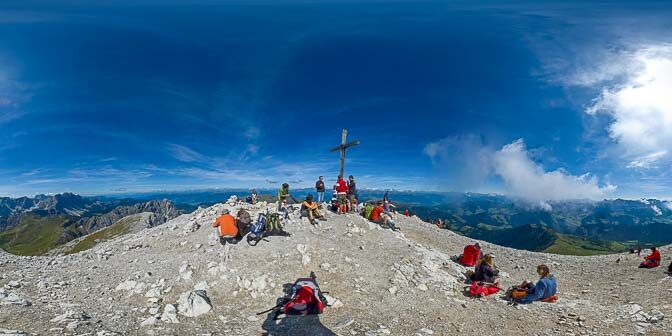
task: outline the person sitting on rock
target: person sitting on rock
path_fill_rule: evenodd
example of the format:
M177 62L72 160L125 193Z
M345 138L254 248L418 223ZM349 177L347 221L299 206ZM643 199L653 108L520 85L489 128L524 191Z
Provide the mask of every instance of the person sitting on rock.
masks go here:
M220 244L224 245L227 243L235 244L239 242L242 238L241 233L237 226L236 219L230 214L228 209L224 209L221 216L213 223L213 228L218 228L218 232Z
M308 196L307 194L305 201L301 205L301 216L309 218L310 224L316 225L317 223L316 219L325 220L323 216L320 212L318 203L313 201L313 197L310 193Z
M398 231L400 230L392 220L391 213L384 210L384 206L382 201L378 201L376 208L373 209L370 220L375 223L382 225L386 225L390 227L393 231Z
M530 303L537 301L554 302L557 298L557 282L554 276L551 274L548 266L544 264L537 266L537 273L539 274L540 278L536 284L532 282L525 281L519 286L527 291L527 295L515 301L519 303Z
M646 257L642 263L640 264L639 268L654 268L659 266L661 261L661 257L660 253L656 247L651 247L651 249L652 253Z
M475 266L477 262L481 259L483 255L482 255L480 243L477 243L470 245L465 246L463 253L459 258L460 263L465 266L471 267Z
M499 279L497 278L498 272L495 267L493 258L495 257L487 253L477 264L475 268L475 272L468 277L473 282L472 283L469 289L469 295L473 297L482 297L497 293L500 289Z
M257 189L252 189L250 197L251 197L251 204L257 204L258 202L258 194L256 190Z
M499 286L499 279L497 278L499 271L495 268L494 261L494 256L490 254L485 254L478 262L475 268L475 272L470 276L470 280L477 282L482 282Z

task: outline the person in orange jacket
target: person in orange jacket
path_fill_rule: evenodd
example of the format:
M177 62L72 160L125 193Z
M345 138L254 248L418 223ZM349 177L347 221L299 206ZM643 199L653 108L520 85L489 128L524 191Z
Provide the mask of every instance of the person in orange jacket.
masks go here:
M234 244L240 241L242 238L240 230L238 229L236 219L230 214L228 209L224 209L221 216L213 223L213 228L218 228L218 232L220 244L225 245L226 243L230 243Z
M652 253L646 257L644 261L640 264L639 268L652 268L657 267L659 266L661 261L661 257L660 253L656 247L652 247L651 249Z

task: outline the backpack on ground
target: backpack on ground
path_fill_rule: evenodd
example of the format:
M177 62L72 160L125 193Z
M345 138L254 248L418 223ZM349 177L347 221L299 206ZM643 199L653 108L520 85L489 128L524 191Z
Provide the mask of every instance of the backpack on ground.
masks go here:
M501 289L493 284L488 284L480 282L473 282L469 288L469 295L472 297L482 297L497 293Z
M292 293L287 303L283 305L281 312L287 315L310 315L323 313L326 301L321 292L316 280L315 274L312 271L310 278L300 278L296 280L292 287Z
M374 205L370 204L369 204L365 207L364 212L364 217L369 220L371 219L371 215L374 209L375 209Z
M247 241L249 245L253 246L257 245L259 241L260 241L264 238L267 228L267 221L266 214L260 213L259 214L256 222L250 226L249 234L247 236Z
M510 302L514 303L521 299L525 298L528 294L528 293L527 289L515 286L511 287L506 291L505 295L505 299Z

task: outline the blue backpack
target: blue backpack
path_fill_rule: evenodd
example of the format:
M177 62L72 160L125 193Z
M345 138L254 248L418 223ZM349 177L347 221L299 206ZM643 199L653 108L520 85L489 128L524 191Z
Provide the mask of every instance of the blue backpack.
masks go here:
M267 223L266 214L260 213L257 220L250 228L249 234L247 236L247 241L249 245L254 246L261 240L263 239L267 227Z

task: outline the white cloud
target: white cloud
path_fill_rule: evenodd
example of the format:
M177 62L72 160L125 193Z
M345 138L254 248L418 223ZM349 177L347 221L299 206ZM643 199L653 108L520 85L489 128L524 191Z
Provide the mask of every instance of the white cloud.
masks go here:
M520 139L504 146L500 150L495 150L485 145L480 137L472 135L449 137L429 143L424 148L423 152L432 159L435 166L453 182L450 187L462 190L474 190L493 177L499 178L504 184L504 193L524 199L536 206L549 210L551 206L545 201L568 199L603 199L617 188L612 185L600 186L596 177L589 174L575 176L561 169L548 172L532 159L543 154L543 150L527 149L523 140Z
M610 116L612 120L608 128L610 138L622 148L623 157L628 161L627 168L658 168L658 163L671 159L671 153L667 150L672 142L672 45L660 45L641 49L636 52L621 55L619 62L612 66L623 70L622 78L612 78L621 84L604 86L600 94L586 110L586 113L593 115L602 113ZM586 81L585 85L593 85L604 80L602 77L591 81Z
M450 177L449 183L451 188L468 189L478 189L491 173L491 162L494 150L485 145L480 137L475 135L468 134L466 135L454 136L448 137L428 143L423 150L424 154L430 157L433 163L441 173Z
M530 159L528 151L523 140L520 139L510 144L506 145L494 154L493 163L493 171L503 179L509 194L532 201L539 202L551 200L574 199L603 199L617 188L613 185L599 186L596 178L587 174L578 176L572 175L563 170L558 170L547 172L541 166Z
M672 211L672 201L668 201L668 202L663 203L665 207Z
M168 150L174 158L180 161L185 162L201 162L205 160L205 156L190 148L182 145L174 144L168 144L167 147Z

